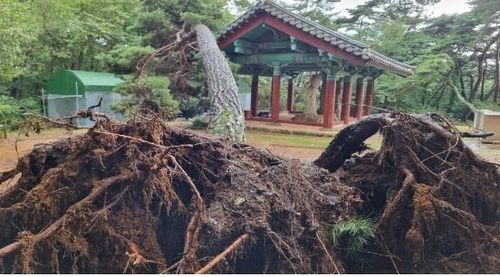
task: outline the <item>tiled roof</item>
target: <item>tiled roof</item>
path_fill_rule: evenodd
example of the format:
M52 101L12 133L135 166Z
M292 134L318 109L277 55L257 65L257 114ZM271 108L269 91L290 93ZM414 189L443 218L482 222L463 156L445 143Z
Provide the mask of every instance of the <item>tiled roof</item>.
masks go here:
M356 56L360 57L365 60L367 65L394 72L404 76L408 76L412 74L413 67L407 64L403 63L372 50L368 46L330 29L300 15L291 12L270 0L261 0L233 22L222 30L219 35L219 40L228 36L252 18L262 13L266 13L313 36Z

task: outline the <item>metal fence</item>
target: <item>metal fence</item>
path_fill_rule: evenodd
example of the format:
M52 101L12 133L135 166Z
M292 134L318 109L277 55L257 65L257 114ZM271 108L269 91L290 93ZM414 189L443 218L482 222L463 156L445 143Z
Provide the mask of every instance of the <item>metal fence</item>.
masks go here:
M96 112L104 113L117 120L123 120L124 118L122 114L112 111L111 105L121 100L122 96L117 93L103 92L86 92L84 96L80 95L59 95L49 94L47 98L47 115L52 118L65 118L75 116L78 111L86 109L90 106L96 105L102 96L103 99L100 107L95 108ZM94 123L88 119L76 119L73 123L79 126L91 127Z

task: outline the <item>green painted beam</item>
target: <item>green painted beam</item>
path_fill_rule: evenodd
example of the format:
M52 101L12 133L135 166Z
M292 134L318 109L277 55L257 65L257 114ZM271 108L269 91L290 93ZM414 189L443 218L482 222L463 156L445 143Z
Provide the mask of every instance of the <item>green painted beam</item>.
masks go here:
M255 44L249 41L241 40L241 39L233 42L234 50L235 53L239 54L250 55L255 54L257 53L257 49L255 48Z
M304 52L307 50L307 46L298 40L293 36L290 36L290 48L292 51L301 52L303 53Z
M275 42L265 42L258 44L258 48L261 49L265 50L280 49L289 49L290 47L290 42L288 41L277 41Z
M239 64L261 64L270 65L274 63L289 64L295 64L293 63L302 64L312 64L330 61L332 60L327 57L322 57L318 54L308 53L271 53L267 54L257 54L246 56L230 56L231 60Z
M263 50L285 49L290 49L291 45L291 41L280 41L266 42L258 43L247 40L239 39L233 42L234 47L248 48L251 49L258 50L256 49Z

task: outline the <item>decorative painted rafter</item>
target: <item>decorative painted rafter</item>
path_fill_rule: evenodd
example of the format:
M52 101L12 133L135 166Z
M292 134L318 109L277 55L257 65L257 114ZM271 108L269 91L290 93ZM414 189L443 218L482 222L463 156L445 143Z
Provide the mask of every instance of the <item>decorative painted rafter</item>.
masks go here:
M270 0L260 0L257 4L220 32L219 39L219 46L223 49L234 40L242 36L247 32L259 26L265 25L266 28L271 28L301 40L307 42L307 45L313 46L339 58L343 59L356 66L365 66L374 67L383 70L391 71L403 76L408 76L413 74L413 67L381 54L373 50L368 46L354 40L346 36L289 11Z

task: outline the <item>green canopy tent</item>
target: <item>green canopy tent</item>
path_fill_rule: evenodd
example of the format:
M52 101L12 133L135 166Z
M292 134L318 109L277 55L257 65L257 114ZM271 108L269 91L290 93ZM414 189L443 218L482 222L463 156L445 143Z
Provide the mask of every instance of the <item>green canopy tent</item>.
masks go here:
M120 100L121 96L117 93L112 91L115 87L124 81L112 73L69 70L60 70L55 73L49 78L47 90L48 94L47 109L49 117L57 118L73 116L78 111L89 107L98 103L100 98L103 98L102 105L95 110L107 114L113 118L122 119L122 115L112 111L110 105ZM77 125L88 126L92 125L91 120L78 120Z

